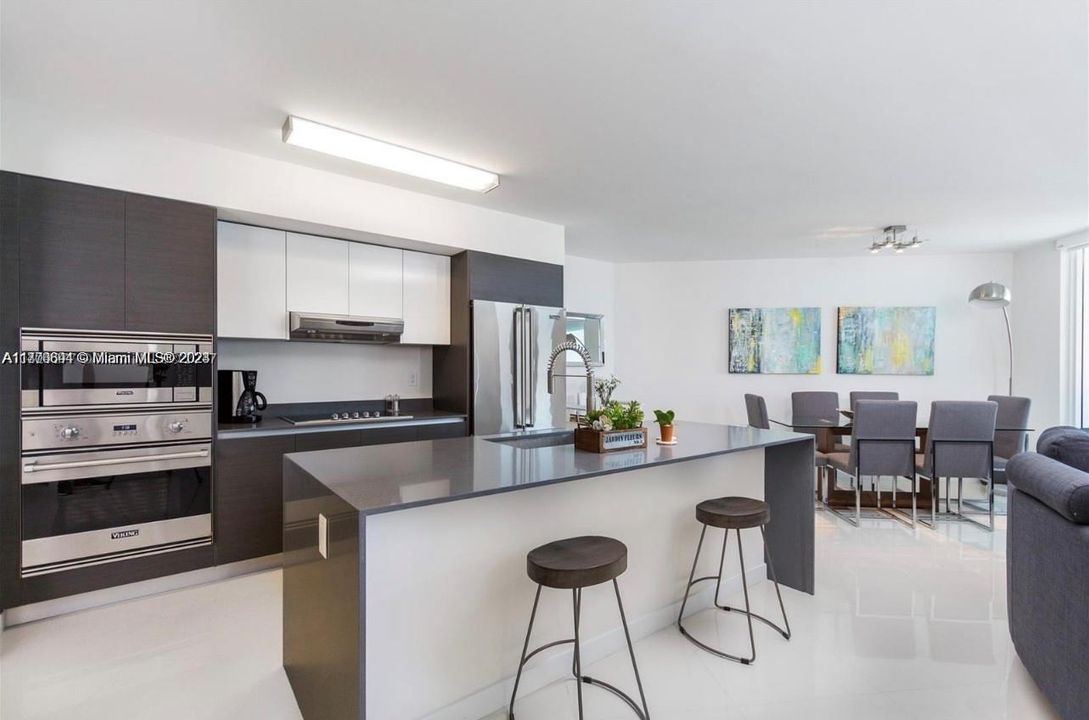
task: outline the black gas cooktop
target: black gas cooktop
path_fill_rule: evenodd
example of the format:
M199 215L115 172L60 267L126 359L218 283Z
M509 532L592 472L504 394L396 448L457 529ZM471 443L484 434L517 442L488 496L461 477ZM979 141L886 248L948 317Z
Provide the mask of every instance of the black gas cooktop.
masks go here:
M305 414L281 416L283 420L294 425L319 425L353 423L380 423L410 419L414 416L404 414L394 415L382 414L378 412L351 411L317 414Z

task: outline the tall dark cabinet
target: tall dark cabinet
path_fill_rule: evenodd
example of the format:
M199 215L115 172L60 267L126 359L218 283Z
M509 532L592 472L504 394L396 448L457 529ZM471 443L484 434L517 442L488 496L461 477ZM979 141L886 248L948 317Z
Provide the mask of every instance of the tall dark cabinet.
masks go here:
M0 171L0 349L18 350L20 327L63 329L215 334L215 208L190 203ZM0 609L213 565L213 548L201 547L27 578L20 577L20 401L18 364L0 364Z
M124 267L125 329L132 331L211 334L215 320L215 234L216 210L208 206L128 193L125 199L125 256Z
M19 241L20 323L27 327L116 330L125 328L125 296L118 290L125 284L125 194L117 191L28 176L13 176L17 201L17 230Z

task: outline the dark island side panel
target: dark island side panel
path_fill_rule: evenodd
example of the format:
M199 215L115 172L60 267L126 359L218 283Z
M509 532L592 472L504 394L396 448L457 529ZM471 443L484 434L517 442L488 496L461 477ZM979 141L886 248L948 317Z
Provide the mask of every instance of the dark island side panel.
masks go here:
M364 608L363 521L353 508L288 460L284 458L283 531L284 564L283 575L283 664L303 717L307 720L362 720L365 712L364 651L365 618L359 608ZM326 516L328 523L327 559L319 551L319 514Z

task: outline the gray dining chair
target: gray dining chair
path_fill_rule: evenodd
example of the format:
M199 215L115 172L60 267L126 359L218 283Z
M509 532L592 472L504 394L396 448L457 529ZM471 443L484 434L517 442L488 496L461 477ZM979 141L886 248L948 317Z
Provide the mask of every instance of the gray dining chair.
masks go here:
M792 414L794 418L798 418L826 420L833 422L839 422L839 393L827 391L796 391L791 394L792 406Z
M996 428L1022 428L1026 430L1003 431L996 430L994 440L994 482L998 484L1006 484L1005 465L1011 457L1028 449L1028 426L1031 407L1031 399L1024 397L992 395L986 399L997 404Z
M853 413L857 401L862 400L899 400L899 396L898 392L875 391L851 391L849 394L849 406Z
M792 417L809 420L826 420L834 423L839 421L838 394L834 392L820 391L796 391L791 394L792 408ZM828 483L829 461L829 455L817 450L815 457L815 465L818 470L818 481L817 494L820 498L820 488ZM794 427L794 431L799 433L816 435L815 431Z
M762 396L751 394L744 394L748 423L751 427L762 429L770 429L770 422L765 400Z
M853 421L853 441L848 452L830 453L828 461L832 472L846 474L852 478L855 491L855 513L853 524L860 525L861 515L862 477L877 478L878 504L880 509L880 478L886 476L893 477L894 511L885 511L897 519L905 519L892 512L897 510L895 496L898 478L914 479L915 466L915 438L917 405L914 401L858 400ZM913 481L911 523L914 524L916 515L914 485ZM851 521L825 502L829 509Z
M991 530L994 528L994 483L990 481L993 475L995 430L998 405L991 401L936 401L932 403L925 450L917 459L916 475L931 482L931 505L929 526L933 528L936 521L942 479L946 485L946 512L950 510L950 481L957 480L958 487L956 516ZM987 481L989 526L963 514L963 478L973 478Z

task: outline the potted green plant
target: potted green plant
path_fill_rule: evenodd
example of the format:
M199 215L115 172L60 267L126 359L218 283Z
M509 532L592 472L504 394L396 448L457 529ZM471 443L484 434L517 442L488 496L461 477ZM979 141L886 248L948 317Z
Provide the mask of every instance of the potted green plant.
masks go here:
M580 419L580 426L575 432L576 448L597 452L646 447L646 429L643 424L645 415L639 401L622 402L611 400L602 406L591 411L584 419Z
M654 412L657 424L660 426L660 438L662 443L674 443L674 426L675 412L672 410L655 410Z

